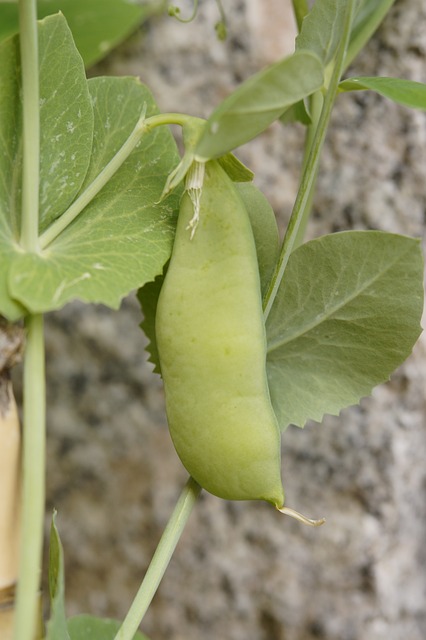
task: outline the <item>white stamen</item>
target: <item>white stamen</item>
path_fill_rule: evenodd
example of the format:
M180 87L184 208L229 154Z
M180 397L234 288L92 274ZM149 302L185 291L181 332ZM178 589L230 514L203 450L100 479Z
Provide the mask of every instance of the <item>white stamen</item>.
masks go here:
M205 163L194 162L187 173L186 180L186 189L193 205L193 215L186 228L191 230L190 239L192 240L199 222L200 214L200 205L205 169Z

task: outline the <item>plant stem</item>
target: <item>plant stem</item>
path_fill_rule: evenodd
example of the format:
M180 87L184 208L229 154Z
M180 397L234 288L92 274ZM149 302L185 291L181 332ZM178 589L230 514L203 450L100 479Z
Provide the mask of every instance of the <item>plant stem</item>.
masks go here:
M269 288L265 296L264 317L266 322L280 285L291 254L294 248L305 213L305 211L309 211L309 205L314 187L319 164L320 156L338 89L339 82L343 71L345 55L349 40L352 20L356 0L349 0L346 11L344 26L341 42L337 53L330 81L308 159L303 171L301 181L285 236L279 260Z
M96 177L93 181L58 219L53 222L40 237L39 241L41 250L47 248L78 216L83 210L95 197L118 170L129 156L140 141L144 134L159 126L166 125L175 124L183 126L189 122L192 118L184 114L174 113L161 114L146 118L144 113L142 113L132 132L122 146L110 161Z
M24 403L23 420L24 424L22 470L22 528L20 545L19 572L14 628L14 640L33 640L36 628L42 556L45 489L44 479L45 469L45 386L43 318L40 314L27 317L27 341L24 374ZM23 168L22 191L21 245L24 250L30 252L38 252L39 192L39 155L40 138L38 42L36 6L35 0L19 0L20 51L21 55L23 107Z
M39 146L40 140L38 45L36 5L35 0L19 0L20 49L22 70L23 116L23 168L22 191L21 247L27 251L34 252L38 251L38 227L39 217L38 213L39 191Z
M139 589L122 625L113 640L132 640L155 594L163 576L201 490L200 486L190 477L183 490L160 540L156 550Z
M33 640L37 621L42 556L45 491L44 475L45 470L45 388L43 319L43 315L32 315L26 319L27 337L23 384L24 397L23 420L24 425L22 465L23 469L22 492L22 527L20 549L20 564L14 632L14 640Z
M345 56L344 71L348 67L376 31L395 2L395 0L382 0L372 11L370 8L370 15L368 20L361 23L359 27L355 27L354 31L351 35L351 40Z
M317 92L311 96L310 102L312 123L308 126L307 131L302 168L302 173L304 172L312 147L324 102L324 98L322 92ZM293 250L303 243L308 221L311 213L313 200L318 172L319 168L317 164L313 183L310 192L310 196L301 215L301 221L295 241Z

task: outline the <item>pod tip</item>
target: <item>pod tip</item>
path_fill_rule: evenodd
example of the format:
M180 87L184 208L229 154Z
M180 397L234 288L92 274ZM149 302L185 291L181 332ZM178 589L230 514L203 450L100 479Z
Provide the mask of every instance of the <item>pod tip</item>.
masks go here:
M308 518L302 514L288 507L276 507L279 512L289 516L295 519L308 526L315 527L321 526L326 522L325 518L317 519L319 520Z

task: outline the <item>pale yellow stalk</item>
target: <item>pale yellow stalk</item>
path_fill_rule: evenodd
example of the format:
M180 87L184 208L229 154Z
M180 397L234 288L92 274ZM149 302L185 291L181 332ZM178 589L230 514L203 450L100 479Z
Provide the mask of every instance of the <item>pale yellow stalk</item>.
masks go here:
M19 515L19 485L20 447L21 441L19 419L11 382L4 381L0 383L0 591L16 582L18 569Z
M8 323L0 317L0 640L8 640L12 639L12 631L15 590L15 585L18 577L20 524L20 478L21 456L21 432L18 413L9 372L21 358L23 338L23 333L20 327Z

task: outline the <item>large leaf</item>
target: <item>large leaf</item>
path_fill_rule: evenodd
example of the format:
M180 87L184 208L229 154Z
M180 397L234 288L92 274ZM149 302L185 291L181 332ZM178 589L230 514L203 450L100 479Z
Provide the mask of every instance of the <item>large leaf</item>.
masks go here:
M65 594L64 563L63 550L56 524L56 512L53 512L50 535L49 562L49 588L51 608L50 614L50 618L47 625L47 631L46 640L71 640L67 628L67 624L65 612Z
M372 90L389 99L402 105L412 108L426 110L426 84L421 83L409 80L389 77L355 77L342 81L339 86L340 91L348 92L349 91Z
M168 129L160 128L146 134L127 160L93 200L67 228L40 254L20 254L15 260L11 268L9 283L11 295L32 312L37 313L59 308L76 297L87 302L99 302L116 309L124 296L159 274L171 251L174 226L174 210L177 205L176 194L158 204L166 178L178 160L175 144ZM96 78L89 82L95 116L93 154L86 181L93 179L113 156L130 134L139 118L142 107L146 105L148 117L158 110L147 88L134 78Z
M360 398L369 394L374 386L388 379L389 375L409 354L421 331L420 322L423 305L423 262L419 240L377 231L351 231L325 236L302 245L291 255L283 281L267 321L268 356L267 367L272 402L281 427L286 428L289 422L302 427L308 419L320 421L325 413L338 414L342 408L358 402Z
M20 66L19 43L16 37L0 43L0 204L0 313L12 320L21 316L24 311L21 306L10 298L7 289L7 277L9 265L18 249L17 245L19 238L22 165L22 152L20 131L22 130L22 116L20 106Z
M160 10L160 2L140 4L126 0L38 0L37 5L39 19L60 11L64 13L73 34L77 47L83 58L86 66L90 66L102 58L112 49L129 35L145 19L155 11ZM18 4L0 3L0 40L8 36L18 32Z
M70 636L70 640L114 640L121 625L119 621L111 619L102 619L87 615L79 615L68 619L68 628ZM146 635L137 631L132 640L149 640Z
M40 150L40 210L41 230L50 221L59 215L73 199L81 187L89 164L93 130L93 115L83 65L63 16L57 14L39 23L40 94L40 127L41 131ZM23 308L10 298L7 289L7 277L9 264L19 253L17 245L20 234L20 214L22 159L22 114L19 39L16 35L0 44L0 55L2 62L0 69L0 248L2 259L2 268L0 274L0 312L13 320L23 314Z
M13 35L18 32L19 27L18 26L19 21L18 12L18 4L14 2L13 3L5 2L7 3L2 2L0 5L0 41Z
M93 132L93 113L82 59L75 46L71 33L64 17L58 14L47 18L39 23L40 103L40 123L41 129L40 152L40 231L44 230L53 219L63 212L79 191L82 185L89 165Z
M316 0L310 12L303 20L301 30L296 39L296 50L306 50L313 51L326 66L332 60L342 39L345 17L347 9L348 0Z
M249 141L263 131L289 107L321 88L323 84L323 67L318 57L312 52L300 51L264 69L244 82L215 109L209 118L196 148L198 158L207 159L218 157Z

